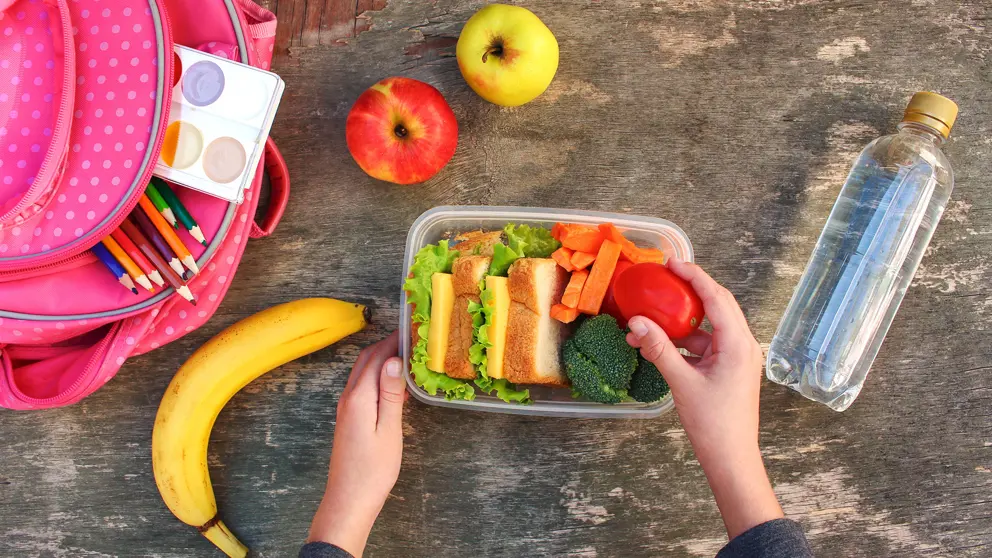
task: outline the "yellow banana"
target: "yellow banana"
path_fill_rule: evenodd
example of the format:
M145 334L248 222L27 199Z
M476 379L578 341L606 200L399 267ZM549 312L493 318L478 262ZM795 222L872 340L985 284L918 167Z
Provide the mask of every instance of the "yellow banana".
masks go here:
M214 421L227 402L242 388L256 378L285 363L325 347L364 328L368 318L368 309L361 305L325 298L299 300L275 306L231 325L197 350L179 370L164 394L155 422L152 437L152 462L156 483L167 506L180 520L194 527L230 557L245 557L248 550L220 520L207 466L207 446Z

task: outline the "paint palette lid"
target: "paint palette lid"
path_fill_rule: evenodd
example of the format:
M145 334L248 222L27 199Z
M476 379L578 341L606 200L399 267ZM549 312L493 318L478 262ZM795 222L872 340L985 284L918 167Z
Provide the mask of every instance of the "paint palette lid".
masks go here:
M224 199L241 203L245 189L250 188L259 164L267 137L285 85L276 74L182 46L175 46L173 93L169 121L155 174L193 189Z

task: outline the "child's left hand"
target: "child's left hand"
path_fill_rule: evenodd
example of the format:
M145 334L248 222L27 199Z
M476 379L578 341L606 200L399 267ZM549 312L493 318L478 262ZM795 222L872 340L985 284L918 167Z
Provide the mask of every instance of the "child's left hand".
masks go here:
M327 485L323 499L313 521L308 540L332 543L357 557L361 555L372 526L399 474L403 447L402 430L402 408L407 395L401 360L395 356L398 350L398 336L395 332L386 339L368 347L360 353L338 404L336 425Z

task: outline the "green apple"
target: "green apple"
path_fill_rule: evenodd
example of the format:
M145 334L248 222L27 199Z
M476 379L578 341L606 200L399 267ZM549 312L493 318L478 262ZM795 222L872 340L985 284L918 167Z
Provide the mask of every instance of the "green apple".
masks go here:
M519 106L532 100L545 91L550 84L557 70L559 58L558 43L549 28L532 12L523 7L500 4L491 4L482 8L469 19L462 30L456 46L456 56L462 75L474 91L489 102L504 106Z

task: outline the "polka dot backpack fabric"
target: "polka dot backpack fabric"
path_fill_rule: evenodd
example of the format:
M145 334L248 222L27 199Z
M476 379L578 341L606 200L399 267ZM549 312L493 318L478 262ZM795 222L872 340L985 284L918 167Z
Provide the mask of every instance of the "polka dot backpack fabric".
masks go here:
M116 282L89 249L116 229L137 204L148 183L163 140L172 94L174 42L268 70L271 59L276 25L274 15L248 0L0 0L0 406L12 409L41 409L75 403L110 380L128 357L153 350L199 327L213 314L225 293L249 239L268 235L280 219L288 194L288 176L281 157L270 139L256 177L240 205L179 187L177 194L193 214L208 240L205 246L183 237L202 271L188 284L199 299L195 307L168 288L135 296ZM254 221L263 175L269 175L271 194L261 225Z

